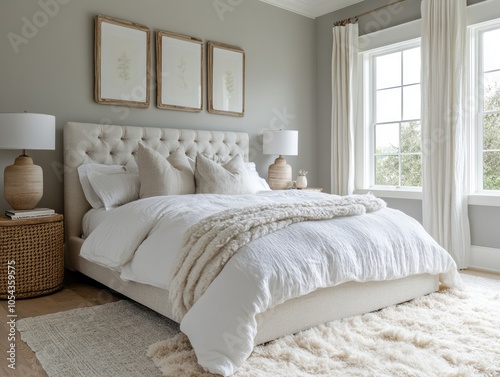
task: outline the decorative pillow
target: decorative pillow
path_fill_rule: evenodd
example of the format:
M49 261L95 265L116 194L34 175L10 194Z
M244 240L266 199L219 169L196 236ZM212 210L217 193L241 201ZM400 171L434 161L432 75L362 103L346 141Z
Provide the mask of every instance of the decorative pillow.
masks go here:
M106 210L128 203L135 200L139 199L139 192L140 186L139 175L126 172L123 172L111 174L105 174L101 172L89 171L88 178L90 183L95 193L100 199Z
M95 163L88 164L79 165L78 170L79 179L85 196L90 205L94 208L102 208L104 205L101 199L95 192L90 183L88 176L89 172L93 171L93 172L105 174L112 174L121 173L125 172L125 168L120 165L107 165Z
M137 164L139 169L140 189L140 198L166 195L195 194L195 183L193 171L183 148L179 148L166 158L157 151L144 144L140 143L137 158Z
M243 159L241 155L237 155L225 164L221 165L199 154L196 158L195 174L196 188L196 193L231 194L252 194L256 192L249 178Z
M256 166L254 162L245 162L245 167L247 168L247 172L252 185L254 187L255 191L258 191L271 190L271 189L267 182L264 178L260 177L256 169Z

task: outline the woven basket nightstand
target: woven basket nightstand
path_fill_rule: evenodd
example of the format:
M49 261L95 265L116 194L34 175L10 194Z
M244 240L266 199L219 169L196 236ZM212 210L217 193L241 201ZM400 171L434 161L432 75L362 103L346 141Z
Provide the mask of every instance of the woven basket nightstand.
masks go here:
M57 215L49 217L21 220L13 220L0 216L0 299L6 299L8 295L8 288L13 286L8 284L9 278L8 263L15 268L10 270L10 276L15 271L15 299L35 297L51 293L62 288L64 276L64 238L63 215Z

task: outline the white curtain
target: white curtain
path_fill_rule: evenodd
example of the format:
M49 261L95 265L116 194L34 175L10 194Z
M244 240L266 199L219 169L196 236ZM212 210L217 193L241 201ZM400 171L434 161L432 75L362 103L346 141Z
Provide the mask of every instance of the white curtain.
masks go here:
M470 248L470 234L467 203L467 124L465 118L465 91L466 79L465 65L467 60L466 41L466 0L422 0L421 6L422 20L422 139L423 153L422 157L423 193L423 224L427 231L453 256L459 268L467 267Z
M344 195L352 194L354 189L354 124L356 111L357 77L357 60L358 24L348 24L346 26L333 26L332 71L332 114L331 118L332 152L331 158L332 172L331 190L333 194Z

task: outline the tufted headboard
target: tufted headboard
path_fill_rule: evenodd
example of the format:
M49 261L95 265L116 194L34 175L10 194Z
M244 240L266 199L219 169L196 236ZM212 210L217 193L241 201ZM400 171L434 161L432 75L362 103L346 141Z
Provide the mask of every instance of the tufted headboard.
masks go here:
M194 159L198 152L215 161L225 161L240 153L248 162L249 144L248 134L231 132L191 130L160 128L123 126L68 122L64 127L64 207L66 238L67 242L72 237L81 237L83 216L91 208L84 196L80 183L77 170L78 166L89 163L98 163L112 165L124 165L130 167L136 167L135 155L140 141L144 141L166 157L180 146L184 147L186 155Z

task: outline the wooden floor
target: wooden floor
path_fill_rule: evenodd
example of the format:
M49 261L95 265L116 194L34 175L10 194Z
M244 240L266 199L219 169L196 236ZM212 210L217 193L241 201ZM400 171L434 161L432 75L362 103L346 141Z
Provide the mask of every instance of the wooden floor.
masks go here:
M64 288L60 291L47 296L30 299L16 301L16 312L18 319L53 313L73 309L103 304L119 300L121 297L113 293L106 288L81 274L67 271L66 275ZM7 302L2 300L0 303L0 316L2 324L0 328L0 349L1 355L0 372L0 376L5 377L47 377L30 348L23 342L22 342L18 333L16 339L16 370L9 369L5 365L5 360L8 330L7 317ZM500 280L500 274L491 273L475 270L466 270L462 272L467 274Z

